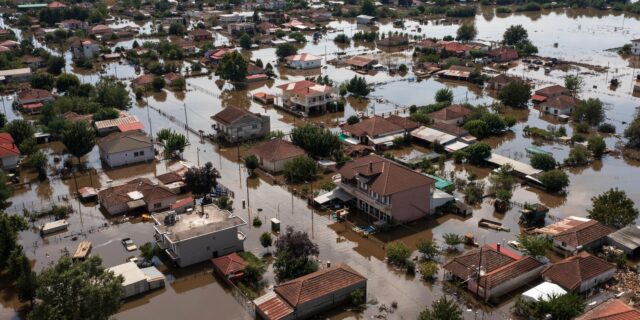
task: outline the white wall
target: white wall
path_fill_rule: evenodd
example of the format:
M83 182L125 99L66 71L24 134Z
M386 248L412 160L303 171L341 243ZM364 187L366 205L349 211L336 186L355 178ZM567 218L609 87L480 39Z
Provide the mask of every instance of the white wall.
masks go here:
M231 228L212 234L204 235L176 243L174 247L174 251L180 258L177 265L184 267L201 262L206 261L214 257L214 252L218 256L222 256L234 252L244 250L243 241L238 239L237 228Z
M15 155L14 156L10 156L0 159L0 163L2 167L5 171L10 170L12 170L16 168L19 161L19 156Z
M100 157L107 165L111 167L115 167L137 163L153 160L155 156L153 146L148 147L116 153L109 154L101 148L99 148L100 153ZM140 152L144 152L144 154L140 156Z

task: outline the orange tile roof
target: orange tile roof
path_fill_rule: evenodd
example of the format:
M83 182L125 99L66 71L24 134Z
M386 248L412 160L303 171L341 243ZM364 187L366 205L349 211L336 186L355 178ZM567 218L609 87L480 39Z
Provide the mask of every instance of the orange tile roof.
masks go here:
M343 264L337 266L326 268L284 283L275 287L274 291L284 299L291 306L295 307L299 305L316 299L339 290L362 282L367 282L366 278L347 265Z
M1 133L0 134L0 158L2 158L10 156L18 156L21 154L12 137L9 133L3 132Z
M636 320L640 319L640 311L626 304L620 300L616 299L612 299L601 304L595 308L576 318L576 320Z
M215 268L217 268L223 275L227 277L235 275L237 273L244 271L246 264L243 258L238 255L236 252L217 258L211 259L211 261Z
M542 274L546 278L568 290L576 290L584 282L616 268L616 266L600 258L585 252L581 252L580 254L567 258L547 267Z
M251 149L250 153L256 155L262 159L262 160L273 161L283 160L305 155L305 151L301 148L288 141L280 139L272 139L257 146Z
M217 113L212 117L215 121L226 124L230 124L240 119L245 116L250 116L255 118L260 116L251 112L243 108L234 107L232 106L228 106L221 111Z
M352 125L346 125L342 126L342 130L348 132L357 136L366 136L375 137L377 136L405 130L402 126L401 126L380 116L375 116L368 118L364 119L359 122Z
M572 247L584 246L601 239L616 230L606 226L595 220L590 220L556 234L553 238L558 241L565 243Z

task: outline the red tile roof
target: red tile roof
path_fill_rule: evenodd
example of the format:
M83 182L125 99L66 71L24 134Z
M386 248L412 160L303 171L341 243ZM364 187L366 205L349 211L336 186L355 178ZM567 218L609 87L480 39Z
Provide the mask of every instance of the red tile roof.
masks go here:
M49 9L50 8L62 8L66 7L66 5L62 3L57 1L54 1L48 4Z
M570 246L575 248L579 246L584 246L601 239L616 230L606 226L595 220L590 220L556 234L553 238Z
M471 110L460 105L452 105L437 111L428 114L428 118L436 119L444 121L452 120L465 117L471 114Z
M389 195L424 186L431 186L435 184L435 180L431 178L401 165L395 162L377 155L369 155L349 161L340 168L338 172L346 179L354 179L356 176L361 175L369 177L368 185L370 186L371 190L383 196Z
M153 81L155 76L152 74L144 74L136 78L131 81L134 85L139 86L149 85L152 84Z
M366 283L367 279L349 266L345 264L326 268L284 283L276 286L273 290L280 296L290 305L294 307L307 302L314 300L342 289L365 281Z
M263 160L272 161L284 160L304 155L306 154L304 150L290 142L280 139L272 139L257 146L251 149L250 152L251 154L255 154Z
M291 55L286 57L285 60L290 61L308 61L321 60L321 58L311 54L303 53L301 54Z
M512 279L516 278L520 275L527 273L541 267L543 264L539 261L529 256L525 256L515 261L483 275L480 279L480 285L485 288L492 288Z
M278 86L279 89L283 90L283 92L292 92L299 95L303 96L316 93L330 93L332 90L332 86L320 85L312 81L304 80L299 82L290 83Z
M579 100L575 98L570 96L564 95L559 95L561 96L556 96L548 99L542 103L545 106L557 109L568 109L574 107L575 107Z
M9 133L4 132L0 132L0 158L19 156L21 154L12 137Z
M457 257L443 265L443 269L447 270L459 278L465 280L471 275L472 266L477 267L479 264L485 271L488 274L512 263L519 260L521 257L515 253L503 247L498 251L495 245L486 245L481 248L475 249Z
M162 174L157 176L156 179L157 179L164 184L170 184L176 182L182 181L183 180L183 176L175 172L167 172L169 173Z
M244 260L235 252L230 254L220 257L212 259L212 263L216 269L226 277L233 276L238 273L244 271L246 264Z
M216 60L221 60L224 56L226 54L232 51L232 49L226 48L222 48L216 50L211 53L210 54L210 58Z
M388 119L386 120L393 123L403 128L408 131L410 131L416 129L420 127L420 125L418 122L414 121L407 117L403 117L395 115L391 115L385 119Z
M546 268L543 272L544 277L568 290L572 291L578 289L581 283L593 278L599 276L608 271L616 269L616 266L600 258L585 252L582 252L577 255L562 260Z
M19 101L40 100L44 100L51 99L54 97L53 96L50 91L49 91L42 89L28 89L30 90L25 90L18 93L18 99Z
M192 197L189 197L185 198L176 202L170 206L171 211L172 210L176 210L175 209L187 206L194 203L194 199ZM215 265L215 262L214 263Z
M124 204L132 200L128 193L134 191L138 191L142 193L144 197L144 201L147 203L154 203L158 200L163 200L170 197L175 197L175 194L167 188L153 183L149 179L143 178L139 178L130 181L122 185L111 187L98 192L101 204L105 205L108 207L119 204Z
M632 307L617 299L612 299L601 304L595 308L576 318L576 320L636 320L640 319L640 311Z
M560 85L552 85L535 91L535 94L547 97L555 96L556 95L560 95L568 92L570 91L566 88Z
M134 122L132 123L124 123L117 125L118 129L120 132L137 131L141 131L145 128L144 127L143 123L139 122Z
M278 320L287 317L293 313L293 308L285 301L280 297L274 293L272 293L272 296L267 300L257 305L257 306L267 318L267 320Z

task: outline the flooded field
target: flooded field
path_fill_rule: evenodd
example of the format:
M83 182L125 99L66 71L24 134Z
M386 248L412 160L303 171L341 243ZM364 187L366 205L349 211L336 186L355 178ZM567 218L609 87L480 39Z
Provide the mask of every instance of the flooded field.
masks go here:
M495 100L483 89L464 83L452 83L433 78L417 81L412 72L402 75L382 72L364 77L376 87L369 101L349 100L344 112L308 119L296 119L290 115L251 101L250 94L261 91L277 94L277 85L311 76L327 75L337 84L356 75L353 71L327 64L326 68L305 72L277 69L278 79L237 90L213 76L187 79L187 93L166 91L148 96L145 100L136 102L129 112L137 116L153 134L164 127L185 133L191 142L183 157L193 163L211 162L223 175L219 181L235 193L235 213L249 222L257 213L264 221L276 216L283 223L308 232L319 245L321 262L346 263L369 278L367 299L373 303L363 312L344 311L329 315L331 319L363 319L378 315L378 305L398 302L398 308L388 319L415 319L419 312L444 293L441 281L429 283L389 267L384 260L384 243L402 241L414 248L417 241L424 238L441 240L444 233L473 233L480 243L501 242L514 239L520 232L517 206L505 213L496 213L488 200L474 208L473 216L466 218L450 215L415 222L369 239L359 236L344 223L337 223L324 214L312 211L302 199L292 196L285 186L269 184L266 179L254 178L247 180L247 171L238 163L237 150L221 148L208 142L203 142L192 132L184 129L184 123L195 130L211 133L212 115L230 105L242 107L271 116L271 129L285 132L304 121L318 122L330 127L356 113L404 113L407 106L433 103L435 90L446 87L453 89L455 102L490 103ZM633 69L630 62L609 49L622 46L631 39L640 38L640 19L621 15L602 15L596 11L557 11L529 14L495 15L492 8L484 8L475 19L479 39L499 41L508 25L521 24L529 30L529 36L542 55L587 64L609 67L609 73L599 74L584 67L574 67L567 71L555 70L548 74L518 66L508 72L529 79L538 87L553 83L562 83L566 74L580 74L586 82L582 97L599 97L607 106L607 118L621 133L640 105L640 99L631 96L631 80L639 71ZM47 183L33 182L29 189L17 190L11 200L15 204L8 212L20 214L23 209L36 210L55 204L68 204L74 206L69 232L41 239L35 228L21 234L22 244L38 270L55 260L67 250L72 252L78 244L71 236L91 240L94 246L92 254L102 256L105 267L119 264L138 252L126 252L119 240L129 236L139 245L152 240L152 224L134 219L127 221L107 217L92 203L82 204L68 195L76 191L75 181L52 176ZM209 263L204 263L186 270L164 269L168 282L166 288L127 302L116 317L120 319L169 318L195 319L204 316L223 319L249 319L245 310L211 274ZM555 217L585 216L592 196L613 187L623 188L636 203L640 203L640 189L636 188L640 175L640 163L620 157L607 156L589 166L569 170L571 183L566 196L555 196L527 186L517 187L512 198L519 202L539 202L549 207ZM159 159L152 163L111 170L102 170L97 148L83 159L87 166L97 171L78 176L78 187L89 186L99 188L141 177L151 177L167 172L171 162ZM497 153L528 163L524 149L535 143L521 133L525 125L544 128L555 123L534 109L526 111L507 111L519 120L512 132L486 140ZM331 61L341 50L349 55L371 53L376 49L372 46L354 44L339 48L331 39L341 32L332 32L317 43L309 42L298 51L324 56ZM103 73L78 73L83 82L96 82L102 75L131 80L136 76L134 68L123 62L106 64ZM497 305L465 309L465 319L506 319L510 318L509 299ZM454 36L460 20L444 24L431 21L422 25L420 34L429 37ZM470 172L483 179L489 175L490 169L456 164L450 161L445 165L445 175L465 178ZM265 223L261 228L246 226L245 250L259 254L266 253L257 238L269 228ZM18 318L16 310L19 306L13 294L3 294L0 298L0 319ZM412 48L393 53L375 53L381 60L412 65ZM511 232L498 232L477 228L477 221L483 218L501 221ZM250 58L275 63L275 48L265 48L246 53ZM560 160L568 156L569 146L548 143L541 146ZM340 20L328 24L333 28L348 33L358 31L354 20ZM404 31L388 23L378 26L381 32L396 31L418 34L414 29L420 23L409 21ZM3 98L3 109L9 119L20 117ZM52 143L45 148L48 153L61 154L62 144ZM616 90L610 90L607 79L616 76L622 83ZM612 135L605 140L612 148L621 139ZM23 172L23 179L35 181L35 172ZM265 280L274 284L274 276L270 266ZM250 206L242 210L241 202L249 196ZM133 40L119 42L118 46L131 47ZM50 170L62 167L62 162L52 162Z

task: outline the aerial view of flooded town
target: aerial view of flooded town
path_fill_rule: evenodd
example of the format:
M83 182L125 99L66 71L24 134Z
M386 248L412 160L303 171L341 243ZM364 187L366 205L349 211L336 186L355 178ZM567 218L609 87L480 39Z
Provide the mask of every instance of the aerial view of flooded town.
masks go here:
M640 319L640 0L477 0L63 0L59 1L15 0L0 3L0 319L66 320L103 319L416 319L420 320L495 319Z

